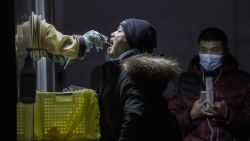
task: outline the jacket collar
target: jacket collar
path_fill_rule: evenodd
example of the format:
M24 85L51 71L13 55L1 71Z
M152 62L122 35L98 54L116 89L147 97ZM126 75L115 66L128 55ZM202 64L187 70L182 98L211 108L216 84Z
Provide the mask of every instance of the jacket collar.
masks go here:
M123 53L115 59L111 59L105 62L105 63L109 63L107 62L112 63L119 63L123 61L125 59L130 58L128 57L139 55L143 53L137 49L132 49L130 50L129 50Z

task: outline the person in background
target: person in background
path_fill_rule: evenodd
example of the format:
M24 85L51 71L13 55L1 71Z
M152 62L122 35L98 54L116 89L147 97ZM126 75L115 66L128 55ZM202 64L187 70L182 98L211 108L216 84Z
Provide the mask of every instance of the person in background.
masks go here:
M219 28L210 27L203 30L200 34L198 39L199 47L198 54L192 59L187 71L181 74L173 94L169 99L169 109L177 118L185 141L231 141L235 140L240 141L247 141L250 134L250 75L238 69L239 65L237 61L229 52L227 34ZM209 101L206 96L211 89L212 95L214 101ZM210 78L212 78L212 87L208 85L204 82ZM200 94L205 93L204 97Z
M110 42L111 46L107 48L107 54L108 58L101 68L101 81L100 88L98 91L100 112L100 121L101 137L100 141L146 141L169 140L173 141L180 140L180 133L177 127L177 121L175 122L174 117L168 110L163 96L163 92L166 88L169 80L177 78L179 68L178 63L174 60L152 55L153 50L157 45L156 32L152 25L148 21L139 19L130 18L121 22L116 31L111 34Z

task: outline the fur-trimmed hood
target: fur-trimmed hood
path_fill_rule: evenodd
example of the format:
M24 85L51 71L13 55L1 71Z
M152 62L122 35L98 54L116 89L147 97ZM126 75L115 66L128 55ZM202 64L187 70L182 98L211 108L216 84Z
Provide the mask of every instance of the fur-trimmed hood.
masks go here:
M144 55L131 57L125 60L122 64L122 69L125 71L134 78L146 78L152 80L160 81L164 80L175 79L177 78L180 70L179 66L176 60L171 58L166 58L157 56L153 56L148 54Z

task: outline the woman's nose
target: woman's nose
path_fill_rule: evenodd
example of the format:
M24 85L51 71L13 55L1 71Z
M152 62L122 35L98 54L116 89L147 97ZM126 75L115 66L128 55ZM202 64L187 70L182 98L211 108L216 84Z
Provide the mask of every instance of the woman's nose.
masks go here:
M111 33L111 38L114 37L115 34L113 33L115 32Z

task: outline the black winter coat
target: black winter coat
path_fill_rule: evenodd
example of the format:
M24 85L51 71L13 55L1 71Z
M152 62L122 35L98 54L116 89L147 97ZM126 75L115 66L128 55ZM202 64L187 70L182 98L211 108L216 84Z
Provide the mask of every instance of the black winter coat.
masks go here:
M168 111L166 103L163 96L163 91L166 89L169 79L176 77L178 68L175 61L158 57L154 57L147 55L141 55L141 53L136 50L130 50L124 54L118 59L104 63L102 67L102 80L99 95L99 101L101 116L100 120L101 132L101 141L146 141L169 140L173 141L176 140L180 140L180 133L177 126L177 123L173 115Z

